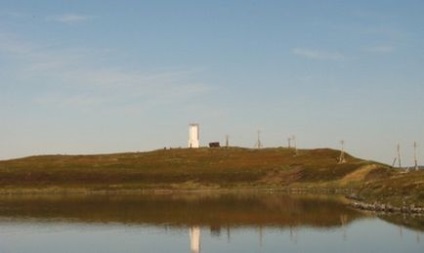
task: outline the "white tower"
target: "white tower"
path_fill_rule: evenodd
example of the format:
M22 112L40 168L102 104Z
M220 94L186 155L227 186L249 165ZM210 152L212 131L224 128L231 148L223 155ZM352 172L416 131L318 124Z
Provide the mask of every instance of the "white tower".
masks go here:
M199 148L199 124L190 124L189 127L189 136L188 147L191 148Z

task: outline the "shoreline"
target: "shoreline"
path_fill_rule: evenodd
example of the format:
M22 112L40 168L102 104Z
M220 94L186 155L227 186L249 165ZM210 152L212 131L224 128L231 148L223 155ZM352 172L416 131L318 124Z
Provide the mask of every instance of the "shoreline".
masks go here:
M393 206L389 204L385 204L376 202L371 204L363 202L354 201L349 204L349 205L356 209L368 211L375 213L392 214L397 214L395 213L402 214L419 214L420 216L424 216L424 207L417 207L413 204L412 204L408 206L404 205L405 206L399 207Z

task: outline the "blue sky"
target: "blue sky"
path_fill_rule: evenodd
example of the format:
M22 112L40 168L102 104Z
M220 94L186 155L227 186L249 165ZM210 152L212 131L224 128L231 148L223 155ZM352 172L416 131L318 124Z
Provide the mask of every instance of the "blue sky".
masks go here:
M287 146L287 138L295 134L299 148L340 147L340 140L345 140L347 151L356 156L391 164L396 154L396 144L401 144L404 165L413 163L413 141L418 143L419 159L424 160L424 29L424 2L419 0L395 1L258 1L254 0L178 1L49 0L34 1L0 0L0 159L42 154L78 154L144 151L166 147L186 147L188 138L188 123L200 123L202 146L211 141L224 141L226 135L230 135L230 145L253 147L256 141L256 132L260 128L262 141L265 147Z

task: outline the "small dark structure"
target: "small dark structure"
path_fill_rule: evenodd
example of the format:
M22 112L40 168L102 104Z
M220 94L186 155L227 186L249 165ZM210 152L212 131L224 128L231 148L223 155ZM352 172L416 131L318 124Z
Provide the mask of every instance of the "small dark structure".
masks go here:
M219 148L220 147L220 143L218 142L210 142L209 145L210 148Z

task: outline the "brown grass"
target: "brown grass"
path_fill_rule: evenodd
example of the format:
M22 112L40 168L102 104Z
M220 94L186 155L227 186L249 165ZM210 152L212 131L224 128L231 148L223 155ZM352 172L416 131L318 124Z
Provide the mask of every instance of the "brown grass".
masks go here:
M215 148L158 150L149 152L113 154L107 155L79 155L73 156L61 155L37 156L5 161L0 161L0 192L7 193L18 192L45 191L52 188L56 191L133 191L157 189L163 190L246 189L309 189L313 192L317 189L349 189L368 199L394 199L398 201L406 199L424 203L424 172L403 173L388 166L346 155L347 163L338 164L337 159L340 153L338 150L324 149L300 150L296 153L291 149L284 148L254 149L237 148Z
M349 162L341 165L337 164L338 151L328 149L310 150L300 150L296 156L291 149L280 148L256 150L252 149L235 148L203 149L184 149L162 150L140 153L129 153L106 155L88 155L68 156L60 155L31 157L0 162L0 187L12 187L84 187L92 188L105 187L125 188L166 187L173 185L193 185L193 189L200 185L217 187L250 186L262 186L266 185L285 186L295 182L314 182L336 180L355 170L355 169L367 162L349 156Z

